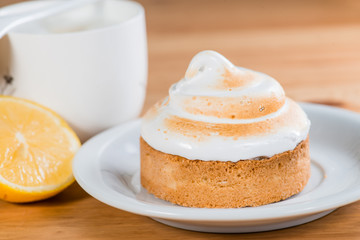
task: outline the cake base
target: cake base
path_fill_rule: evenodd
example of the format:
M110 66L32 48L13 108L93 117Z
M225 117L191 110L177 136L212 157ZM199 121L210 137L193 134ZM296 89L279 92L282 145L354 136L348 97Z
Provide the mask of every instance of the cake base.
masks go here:
M141 163L141 184L150 193L161 199L183 206L205 208L233 208L264 205L286 199L302 191L310 177L310 166L309 143L308 139L301 141L294 150L277 154L270 158L263 158L259 160L242 160L234 162L190 160L180 156L163 153L151 147L140 137Z

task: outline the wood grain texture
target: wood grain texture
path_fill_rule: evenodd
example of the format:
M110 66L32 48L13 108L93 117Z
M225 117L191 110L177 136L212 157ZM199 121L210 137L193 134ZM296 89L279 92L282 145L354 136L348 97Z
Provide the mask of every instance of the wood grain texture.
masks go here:
M144 111L158 100L166 95L170 85L182 78L192 56L203 49L212 49L220 52L236 64L268 73L278 79L288 95L296 100L318 102L360 111L360 2L356 0L316 0L312 1L278 0L271 1L261 0L246 1L230 0L140 0L146 10L149 51L149 78L147 95ZM165 226L148 218L117 210L102 203L89 196L75 183L61 194L48 200L31 204L12 204L0 201L0 239L155 239L312 239L360 239L360 201L341 208L331 214L316 221L287 229L262 233L246 234L212 234L187 231ZM21 1L0 0L0 6Z

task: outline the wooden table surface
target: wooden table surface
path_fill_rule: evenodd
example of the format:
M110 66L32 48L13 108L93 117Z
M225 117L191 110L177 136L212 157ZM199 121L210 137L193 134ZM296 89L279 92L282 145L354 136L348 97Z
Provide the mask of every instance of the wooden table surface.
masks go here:
M182 77L192 56L201 50L212 49L220 52L237 65L268 73L276 78L283 86L288 96L300 101L311 101L345 107L355 111L360 110L360 1L354 0L277 0L273 1L259 0L248 1L228 0L141 0L147 15L147 21L149 56L149 73L147 97L144 110L148 109L156 101L166 95L170 85ZM86 193L76 183L57 196L42 202L27 204L15 204L0 202L0 239L182 239L335 239L360 239L360 201L343 207L320 219L300 226L270 232L247 234L212 234L187 231L166 226L147 218L112 208L94 199ZM17 1L0 0L0 7Z

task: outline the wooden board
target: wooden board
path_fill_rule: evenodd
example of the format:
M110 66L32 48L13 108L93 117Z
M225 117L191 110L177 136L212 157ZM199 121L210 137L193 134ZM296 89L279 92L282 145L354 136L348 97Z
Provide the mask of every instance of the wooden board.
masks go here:
M210 49L218 51L238 65L267 73L278 79L289 96L299 101L312 101L347 108L360 112L360 2L356 0L315 0L295 1L277 0L273 1L201 0L140 0L146 9L148 36L149 58L149 75L147 96L144 111L161 98L167 95L168 87L182 77L192 56L201 50ZM311 223L283 230L252 234L210 234L187 231L165 226L148 218L117 210L102 203L89 196L75 183L61 194L48 200L31 204L12 204L0 201L0 239L180 239L336 239L360 239L360 202L341 208L329 215ZM0 6L20 1L1 0Z

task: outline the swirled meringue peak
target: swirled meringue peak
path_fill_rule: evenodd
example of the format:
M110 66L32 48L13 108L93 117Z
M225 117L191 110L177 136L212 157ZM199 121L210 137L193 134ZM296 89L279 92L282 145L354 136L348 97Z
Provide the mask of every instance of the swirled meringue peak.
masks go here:
M295 148L299 143L307 138L310 126L310 121L298 104L286 97L283 89L277 81L266 74L235 66L219 53L212 51L204 51L197 54L192 60L183 79L171 86L168 97L154 106L144 115L141 130L141 136L150 146L159 151L170 154L177 155L194 160L238 161L272 156Z

